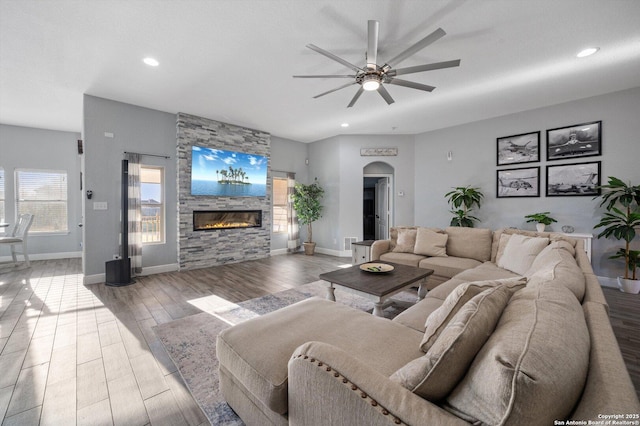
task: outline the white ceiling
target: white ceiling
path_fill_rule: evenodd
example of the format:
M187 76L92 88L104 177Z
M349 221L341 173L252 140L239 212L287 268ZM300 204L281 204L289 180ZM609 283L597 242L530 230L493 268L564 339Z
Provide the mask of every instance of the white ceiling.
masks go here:
M231 0L0 0L0 123L68 131L82 131L82 93L174 113L183 112L261 130L290 139L308 142L339 134L411 134L615 91L640 86L640 0L631 0ZM365 92L353 108L345 108L357 90L355 85L314 100L313 96L348 82L334 79L293 79L293 74L346 74L349 70L304 46L312 43L363 67L368 19L380 20L380 64L441 26L448 35L401 63L402 67L461 58L461 67L402 76L406 79L438 87L431 93L395 86L387 87L397 102L389 107L376 92ZM580 60L574 55L588 45L600 47L598 54ZM159 59L160 66L152 69L141 62L146 55ZM342 122L350 123L348 130L340 127Z

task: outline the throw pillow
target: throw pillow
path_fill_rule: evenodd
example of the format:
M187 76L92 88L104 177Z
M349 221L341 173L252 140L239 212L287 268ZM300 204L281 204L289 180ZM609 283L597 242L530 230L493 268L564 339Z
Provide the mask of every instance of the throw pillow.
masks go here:
M523 289L512 296L494 331L478 353L462 380L447 397L442 407L472 424L510 425L553 424L554 420L568 418L583 391L589 369L590 337L582 307L573 294L563 286L547 284Z
M444 329L434 344L425 355L410 362L395 372L390 378L420 396L434 402L446 397L462 378L476 355L493 331L504 309L512 295L511 289L504 285L487 289L475 296L461 308Z
M402 228L398 230L398 236L396 245L392 251L402 253L413 253L414 248L416 239L417 229Z
M443 257L447 257L446 249L446 245L448 238L448 234L442 233L438 233L426 228L418 228L416 236L415 245L413 253L421 255Z
M515 277L515 278L470 282L461 285L455 288L447 297L441 306L431 313L427 318L425 325L425 333L420 346L423 352L427 352L432 346L438 338L441 333L450 321L466 303L478 294L490 288L503 285L510 289L513 292L523 287L526 283L525 277Z
M528 271L536 257L549 243L549 238L529 237L517 234L515 234L510 237L508 242L505 247L504 252L497 263L499 267L509 270L518 274L523 275Z

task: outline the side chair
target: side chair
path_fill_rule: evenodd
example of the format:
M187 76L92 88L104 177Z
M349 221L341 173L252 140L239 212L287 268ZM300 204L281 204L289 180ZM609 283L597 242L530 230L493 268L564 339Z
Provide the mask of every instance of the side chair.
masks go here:
M17 254L22 254L24 258L27 267L29 267L30 263L28 255L27 243L28 231L32 224L34 217L32 214L21 214L17 224L14 228L11 236L0 237L0 246L5 244L10 245L12 258L14 264L17 264ZM17 246L21 246L19 251L16 248Z

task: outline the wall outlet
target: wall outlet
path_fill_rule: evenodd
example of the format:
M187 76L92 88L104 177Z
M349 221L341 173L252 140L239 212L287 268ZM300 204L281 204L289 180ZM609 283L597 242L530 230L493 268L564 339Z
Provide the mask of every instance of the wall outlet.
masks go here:
M121 259L121 256L118 254L114 254L113 256L113 260L117 260Z

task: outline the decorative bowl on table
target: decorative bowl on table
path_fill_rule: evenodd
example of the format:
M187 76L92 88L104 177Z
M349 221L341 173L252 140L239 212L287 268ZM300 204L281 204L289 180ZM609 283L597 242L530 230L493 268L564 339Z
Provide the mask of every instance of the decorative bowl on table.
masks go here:
M391 271L395 268L391 265L386 264L382 263L365 263L360 265L360 269L367 272L378 273L386 273Z

